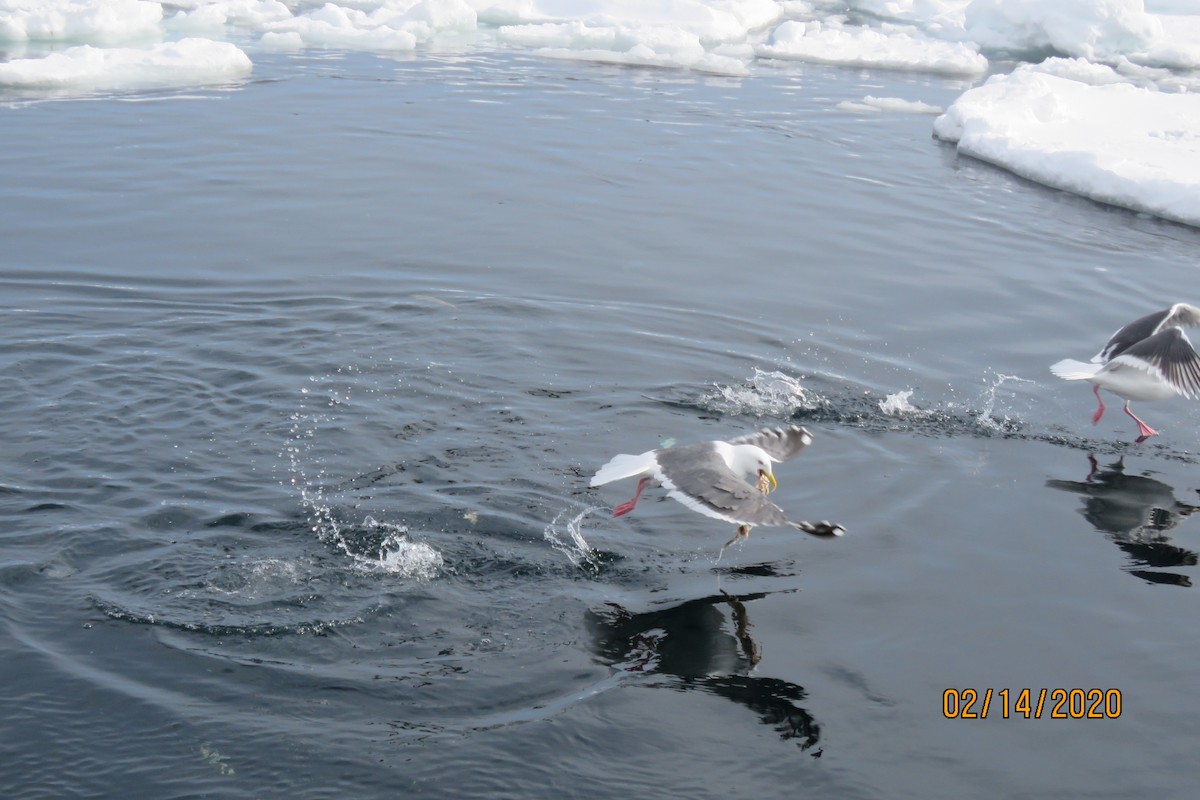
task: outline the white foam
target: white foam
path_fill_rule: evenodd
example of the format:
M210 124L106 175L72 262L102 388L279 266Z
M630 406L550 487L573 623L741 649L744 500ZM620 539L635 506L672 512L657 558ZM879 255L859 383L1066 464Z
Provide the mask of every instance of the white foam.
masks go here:
M252 65L248 56L233 44L197 38L190 38L175 42L159 44L146 49L132 48L101 48L85 45L69 48L42 58L18 59L0 64L0 84L20 88L96 90L120 90L220 84L242 79L251 71Z
M387 541L380 549L378 560L371 560L358 555L355 560L362 567L404 577L428 580L436 576L444 562L440 553L427 543L415 542L402 538Z
M428 580L435 577L445 563L441 554L429 544L409 539L407 526L378 521L367 515L361 526L368 530L382 532L384 536L379 546L377 555L364 555L351 546L345 537L345 532L340 530L329 539L351 558L358 569L370 572L382 572L409 578Z
M905 390L887 395L885 399L879 402L881 412L889 416L899 416L918 415L926 413L914 406L909 401L915 390Z
M714 384L714 391L701 397L698 402L705 408L719 413L733 415L748 414L760 417L788 417L799 411L810 410L821 407L826 401L820 395L804 387L797 378L778 371L766 371L756 368L745 384L726 386Z
M937 137L956 143L960 152L1004 167L1024 177L1100 201L1200 226L1200 94L1159 92L1124 83L1100 84L1075 80L1024 67L1008 75L993 76L986 84L967 91L934 123Z

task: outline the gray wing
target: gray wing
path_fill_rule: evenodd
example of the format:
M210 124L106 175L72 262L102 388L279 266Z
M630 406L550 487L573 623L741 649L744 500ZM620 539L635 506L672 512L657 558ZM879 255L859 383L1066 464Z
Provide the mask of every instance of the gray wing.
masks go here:
M668 495L690 508L712 517L735 523L766 526L778 526L788 524L783 510L767 499L765 495L727 470L706 472L702 471L688 473L685 484L668 487Z
M1195 327L1200 325L1200 308L1184 303L1178 303L1169 308L1154 312L1136 320L1118 330L1110 339L1103 349L1091 360L1095 363L1104 363L1126 352L1136 344L1161 332L1167 328L1175 326Z
M1127 348L1119 355L1123 357L1139 359L1156 371L1185 397L1200 396L1200 359L1185 333L1178 327L1170 327Z
M757 446L764 450L775 462L781 462L794 457L812 442L811 434L804 428L799 426L791 426L787 428L765 429L756 433L730 440L730 444L748 444Z
M775 526L788 524L784 512L756 488L732 472L717 454L711 443L659 450L655 453L659 468L657 477L672 498L693 510L711 517L739 524Z

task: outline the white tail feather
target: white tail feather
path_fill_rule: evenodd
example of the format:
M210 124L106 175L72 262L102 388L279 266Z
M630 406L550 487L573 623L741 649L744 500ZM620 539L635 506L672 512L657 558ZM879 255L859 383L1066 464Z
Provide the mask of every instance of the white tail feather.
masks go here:
M600 468L590 481L590 486L597 486L648 472L657 465L652 451L637 455L619 454L613 457L610 461Z
M1052 365L1049 370L1056 376L1065 380L1090 380L1104 365L1096 363L1086 363L1071 359L1065 359Z

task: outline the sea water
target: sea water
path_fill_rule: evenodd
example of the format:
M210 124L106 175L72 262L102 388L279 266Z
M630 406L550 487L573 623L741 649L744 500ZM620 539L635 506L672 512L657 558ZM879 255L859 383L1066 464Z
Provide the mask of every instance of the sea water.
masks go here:
M1055 381L1046 366L1061 357L1089 357L1119 324L1190 295L1198 232L1046 189L966 158L931 137L925 106L945 107L965 88L959 78L791 65L751 78L581 63L493 51L404 57L309 53L256 56L254 79L243 86L16 105L2 112L0 398L6 408L0 478L4 796L452 797L993 797L1135 794L1186 797L1195 783L1196 560L1197 409L1182 399L1138 408L1163 435L1135 446L1133 424L1115 408L1094 428L1088 388ZM631 516L610 518L633 485L588 488L588 477L611 456L791 424L809 427L813 446L778 470L776 501L795 518L840 522L848 533L829 542L764 527L716 560L732 529L649 492ZM1026 719L994 698L989 719L947 718L946 691L1113 689L1124 699L1118 719ZM859 107L866 96L923 104Z

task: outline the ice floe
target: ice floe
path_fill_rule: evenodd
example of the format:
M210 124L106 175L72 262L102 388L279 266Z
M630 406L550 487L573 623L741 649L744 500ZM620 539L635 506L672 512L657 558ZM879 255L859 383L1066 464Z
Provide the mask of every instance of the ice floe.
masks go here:
M76 46L38 58L17 59L0 64L0 85L24 89L123 90L218 84L240 79L251 71L252 65L247 55L232 43L190 38L174 42L157 44L148 48Z
M1200 92L1200 0L332 0L0 0L0 93L63 95L238 82L252 74L252 59L308 50L410 53L424 46L518 50L545 57L747 76L814 64L931 73L973 82L1003 70L961 96L934 124L937 137L956 144L960 153L991 162L1027 178L1102 201L1192 224L1200 224L1200 173L1195 132L1200 129L1195 93ZM936 113L940 110L918 99L869 98L839 103L841 110Z
M1200 94L1163 92L1125 83L1114 69L1091 66L1083 70L1086 82L1035 68L1019 68L1010 74L994 76L982 85L968 90L934 121L936 136L957 144L959 152L1005 167L1023 177L1100 201L1200 226Z
M988 62L973 46L959 42L942 41L925 35L914 28L886 25L876 29L847 24L836 18L830 20L786 21L776 28L768 41L755 49L759 56L847 66L920 71L956 75L981 74L987 70Z

